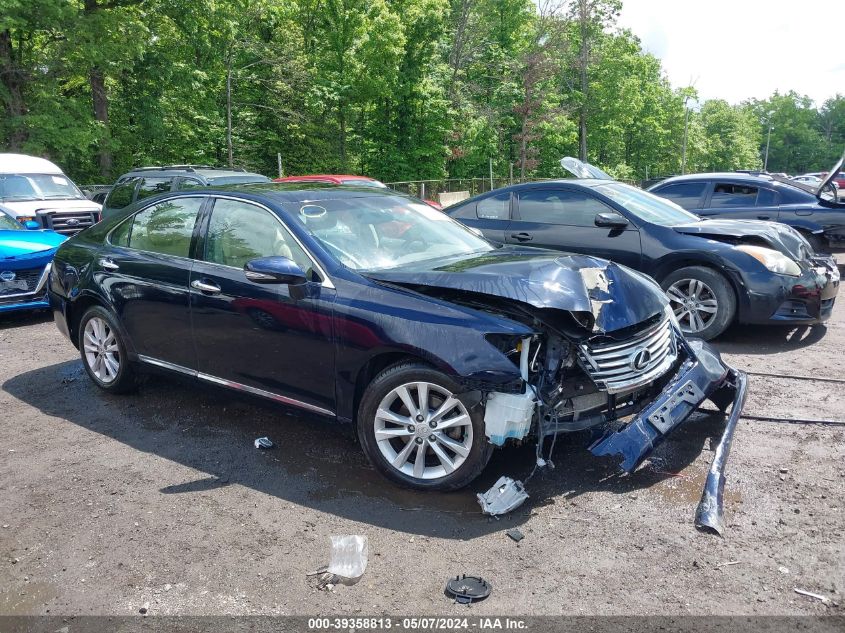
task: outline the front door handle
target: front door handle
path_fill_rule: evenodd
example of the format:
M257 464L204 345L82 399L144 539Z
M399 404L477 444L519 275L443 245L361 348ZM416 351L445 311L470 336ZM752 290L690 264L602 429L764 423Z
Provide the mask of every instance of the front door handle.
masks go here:
M206 281L198 280L194 280L190 283L191 287L204 293L211 294L218 294L221 292L221 288L217 285Z
M768 215L759 215L756 217L760 220L769 220L772 218Z
M115 263L112 259L107 257L103 257L98 260L99 265L104 269L111 271L115 271L119 269L119 265Z
M525 241L529 241L533 240L533 236L526 232L521 232L519 233L515 233L511 234L511 238L515 239L521 242Z

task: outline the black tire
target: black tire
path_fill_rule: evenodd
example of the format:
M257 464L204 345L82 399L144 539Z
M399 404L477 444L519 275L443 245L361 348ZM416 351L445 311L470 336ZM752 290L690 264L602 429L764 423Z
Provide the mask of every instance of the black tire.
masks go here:
M105 309L99 306L93 306L84 313L80 321L78 331L78 345L83 365L89 376L96 385L107 392L117 394L128 393L137 389L138 383L136 370L130 362L126 350L126 345L121 330L116 324L111 314ZM89 355L86 349L86 329L89 323L98 318L108 328L106 332L113 336L117 351L111 353L118 361L118 367L114 375L109 379L102 378L92 366Z
M681 305L676 296L670 289L677 283L683 288L685 280L694 280L705 285L708 291L706 297L712 296L716 303L716 313L706 321L702 318L703 329L694 330L694 316L687 312L682 313L679 319L682 328L685 334L706 340L710 340L722 334L734 320L736 312L736 298L734 291L729 282L723 275L710 268L702 266L689 266L673 272L663 279L661 286L669 297L673 309L678 315L678 309Z
M459 440L467 443L469 452L460 464L450 473L434 478L419 478L402 472L391 464L383 453L376 438L377 411L383 400L389 396L393 390L409 383L430 383L453 394L459 394L462 388L450 377L421 363L405 362L387 368L372 381L364 393L358 411L357 428L363 451L376 470L393 482L402 486L419 490L450 491L465 487L482 472L492 455L493 447L488 441L484 432L483 409L479 406L463 406L471 422L460 429L448 429L446 433L459 434ZM423 464L431 463L433 468L442 467L442 460L438 460L433 448L428 447ZM408 437L404 445L405 437L389 440L405 447L421 438ZM433 391L430 398L434 399L440 396ZM471 441L466 432L469 427L472 433ZM420 399L416 394L414 403ZM444 431L438 431L441 438ZM428 438L425 442L434 442Z

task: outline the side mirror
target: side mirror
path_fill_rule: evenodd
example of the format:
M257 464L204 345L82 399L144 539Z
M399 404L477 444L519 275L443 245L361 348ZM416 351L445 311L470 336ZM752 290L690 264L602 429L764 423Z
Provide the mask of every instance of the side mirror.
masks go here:
M301 285L308 281L306 274L296 263L284 256L271 256L249 260L244 267L246 278L256 283L271 284Z
M623 228L628 226L629 224L628 220L620 214L613 212L605 212L596 214L594 222L597 227L618 228Z
M40 224L37 222L33 220L28 220L23 223L24 227L29 230L40 230L41 228Z

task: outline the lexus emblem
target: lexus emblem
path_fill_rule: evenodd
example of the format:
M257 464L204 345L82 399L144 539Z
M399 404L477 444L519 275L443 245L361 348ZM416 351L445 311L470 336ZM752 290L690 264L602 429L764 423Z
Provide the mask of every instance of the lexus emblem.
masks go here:
M76 218L71 218L66 221L66 225L69 226L76 226L78 225L80 221Z
M7 282L12 282L16 277L15 272L11 271L4 271L0 273L0 280Z
M638 348L630 357L630 367L635 370L640 371L646 368L649 364L651 360L651 354L647 348Z

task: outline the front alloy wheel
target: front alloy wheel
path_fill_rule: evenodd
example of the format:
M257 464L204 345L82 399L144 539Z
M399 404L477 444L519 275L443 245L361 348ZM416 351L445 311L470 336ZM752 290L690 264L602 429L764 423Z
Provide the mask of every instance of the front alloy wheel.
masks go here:
M493 449L484 435L483 407L469 405L460 396L462 389L451 377L422 364L407 362L386 369L371 382L363 395L358 414L358 432L364 452L377 470L396 483L423 490L453 490L463 487L475 478L486 465Z
M666 291L674 312L684 333L695 335L705 330L716 317L719 309L718 302L713 290L703 281L696 279L681 279L672 284Z
M471 450L473 438L472 423L465 405L446 389L428 382L413 382L400 385L389 392L380 402L375 419L375 436L380 452L393 468L416 479L436 479L452 473L463 464Z

